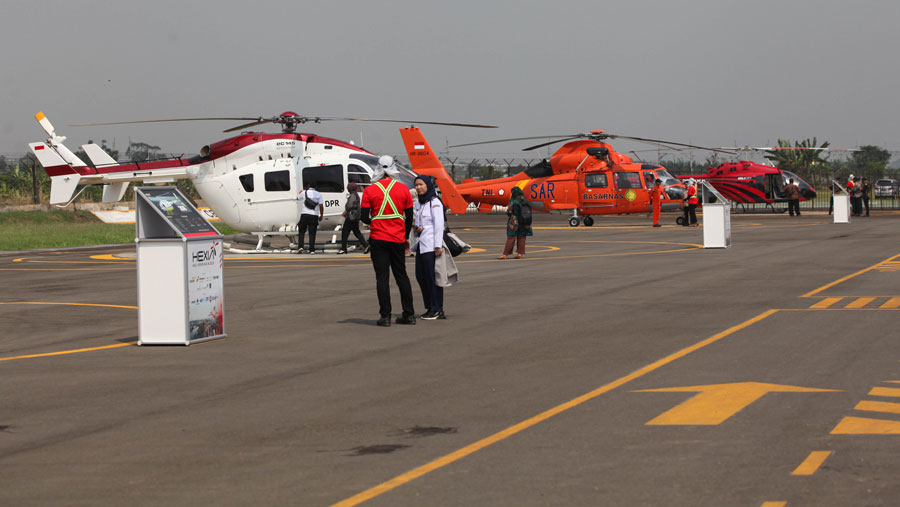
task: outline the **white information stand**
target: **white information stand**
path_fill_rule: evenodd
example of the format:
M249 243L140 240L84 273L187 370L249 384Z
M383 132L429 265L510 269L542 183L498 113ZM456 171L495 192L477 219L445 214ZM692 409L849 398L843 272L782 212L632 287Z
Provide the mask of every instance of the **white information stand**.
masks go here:
M833 223L850 223L850 200L848 192L841 185L836 182L832 182L833 202Z
M175 187L141 187L135 189L136 212L137 273L139 330L137 344L176 344L183 345L225 337L224 314L223 256L222 237Z
M704 248L729 248L731 244L730 209L730 202L721 195L708 181L698 181L702 186L702 208Z

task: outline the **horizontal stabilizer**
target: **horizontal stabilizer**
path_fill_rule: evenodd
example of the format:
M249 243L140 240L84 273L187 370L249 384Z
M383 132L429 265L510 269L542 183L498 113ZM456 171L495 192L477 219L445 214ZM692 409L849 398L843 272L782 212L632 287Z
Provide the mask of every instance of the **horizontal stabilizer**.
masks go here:
M119 164L106 152L99 146L93 143L91 144L82 145L82 148L95 167L101 167Z

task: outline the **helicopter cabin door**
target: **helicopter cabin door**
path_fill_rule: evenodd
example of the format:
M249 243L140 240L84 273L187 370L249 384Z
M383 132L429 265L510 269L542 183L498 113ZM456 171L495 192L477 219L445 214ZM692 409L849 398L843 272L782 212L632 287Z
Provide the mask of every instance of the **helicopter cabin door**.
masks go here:
M581 209L588 214L597 213L602 213L616 206L614 196L609 178L609 172L587 172L580 175L579 183L581 194Z
M786 198L783 191L785 183L781 173L776 173L774 174L765 174L765 190L767 199L777 200Z
M314 183L317 189L322 195L324 206L324 215L327 220L330 216L332 221L339 219L346 201L345 186L345 173L343 164L330 164L332 165L309 166L302 169L302 184L304 188L307 183Z
M649 199L649 194L648 190L644 188L640 171L616 171L612 172L615 189L616 209L622 213L629 213L646 212Z

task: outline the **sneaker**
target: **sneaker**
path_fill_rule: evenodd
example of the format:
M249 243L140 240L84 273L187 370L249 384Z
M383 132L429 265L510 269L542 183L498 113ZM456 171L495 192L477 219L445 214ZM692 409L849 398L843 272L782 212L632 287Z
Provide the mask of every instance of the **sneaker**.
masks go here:
M416 319L414 315L410 315L406 316L396 317L395 323L399 324L408 325L415 325L416 321Z
M446 317L443 311L439 311L441 312L437 312L437 314L436 318L439 320L446 320Z
M390 316L386 316L388 317L382 317L377 321L376 325L379 326L386 327L390 327L391 325L391 320Z
M301 248L299 248L297 252L298 256L299 255L304 253L304 250Z
M420 317L424 320L436 320L438 317L438 313L429 311Z
M312 255L316 253L314 250L311 250L307 253L310 255Z

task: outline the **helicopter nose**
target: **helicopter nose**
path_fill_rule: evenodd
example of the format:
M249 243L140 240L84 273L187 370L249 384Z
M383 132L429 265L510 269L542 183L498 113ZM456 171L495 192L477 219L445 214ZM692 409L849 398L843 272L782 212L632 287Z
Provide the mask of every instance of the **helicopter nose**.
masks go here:
M683 188L674 186L673 187L669 187L665 189L666 194L668 195L669 199L675 200L679 200L683 199Z
M806 199L811 200L815 198L817 194L815 190L811 188L807 188L809 189L805 189L802 193L802 196Z

